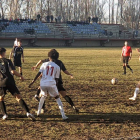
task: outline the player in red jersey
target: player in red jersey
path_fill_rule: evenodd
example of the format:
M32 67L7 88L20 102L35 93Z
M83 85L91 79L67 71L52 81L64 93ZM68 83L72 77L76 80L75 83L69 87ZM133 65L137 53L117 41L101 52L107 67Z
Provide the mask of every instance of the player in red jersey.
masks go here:
M128 42L126 41L125 40L124 47L123 46L122 51L121 56L123 61L123 65L124 73L122 74L126 75L126 67L130 69L130 70L133 74L133 71L129 65L128 64L129 60L131 60L132 54L132 50L130 46L128 46Z

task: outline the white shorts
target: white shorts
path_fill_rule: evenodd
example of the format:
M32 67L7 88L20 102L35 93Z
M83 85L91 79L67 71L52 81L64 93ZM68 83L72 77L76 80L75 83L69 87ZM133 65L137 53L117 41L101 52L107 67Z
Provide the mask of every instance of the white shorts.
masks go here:
M47 96L47 93L49 93L51 97L55 97L59 95L58 90L56 86L50 87L52 86L41 86L41 95L46 96Z

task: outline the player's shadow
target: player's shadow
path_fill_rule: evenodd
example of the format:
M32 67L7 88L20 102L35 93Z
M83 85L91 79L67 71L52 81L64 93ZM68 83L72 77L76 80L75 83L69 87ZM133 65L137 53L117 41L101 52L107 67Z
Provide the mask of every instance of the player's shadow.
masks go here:
M140 122L140 114L133 114L125 113L127 114L123 113L97 113L93 114L95 113L92 113L88 114L82 114L70 115L66 115L70 118L66 121L72 123L90 123L88 124L97 123L103 123L107 124L112 123L129 123L131 122L136 123ZM46 122L51 121L60 122L61 120L61 116L57 115L49 116L51 115L41 115L40 117L41 119L37 121L48 121ZM48 119L45 119L46 118ZM57 119L59 120L56 120Z
M65 122L72 123L89 123L87 124L100 123L108 124L113 123L140 123L140 114L136 113L131 114L129 113L90 113L86 112L89 114L84 113L83 115L83 113L72 115L66 115L70 118ZM63 121L60 115L49 115L43 114L39 116L41 117L36 117L36 121L43 122L61 122ZM8 121L9 120L13 120L20 121L22 120L26 121L30 121L28 118L27 120L27 116L23 115L9 115Z

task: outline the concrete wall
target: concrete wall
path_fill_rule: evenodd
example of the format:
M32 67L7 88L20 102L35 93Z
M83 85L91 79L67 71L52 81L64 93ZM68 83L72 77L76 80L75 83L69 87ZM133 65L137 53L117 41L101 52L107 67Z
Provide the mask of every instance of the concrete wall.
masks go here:
M32 45L28 43L33 41L32 40L36 41L35 42L35 46L38 47L65 47L65 40L60 39L31 39L32 38L28 39L22 39L22 42L23 46L35 47L34 46L30 46ZM74 41L71 46L72 47L99 47L97 46L101 47L100 40L84 40L80 39L82 40L74 40ZM104 47L115 47L120 46L120 47L124 45L124 41L126 40L110 40L109 42L106 40L105 39L106 44L105 42ZM6 38L4 38L2 39L1 37L0 42L0 47L12 47L14 43L14 37L13 39L9 38L10 39ZM132 41L131 39L129 42L130 46L133 46ZM137 45L139 45L138 43ZM66 47L68 47L67 45Z

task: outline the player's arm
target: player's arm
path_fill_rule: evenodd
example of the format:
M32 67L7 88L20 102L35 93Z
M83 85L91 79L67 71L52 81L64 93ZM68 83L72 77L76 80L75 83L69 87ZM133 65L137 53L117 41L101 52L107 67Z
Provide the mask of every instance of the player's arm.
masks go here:
M37 64L31 68L33 69L31 70L36 70L37 67L41 64L45 62L45 60L39 60Z
M130 54L129 60L131 60L132 56L132 51Z
M41 74L41 72L38 72L33 81L29 84L29 89L31 87Z
M11 70L11 73L16 76L19 77L21 77L21 80L24 81L24 79L22 75L20 74L15 70Z
M13 48L11 52L10 53L9 58L11 61L12 55L14 52L14 45Z
M65 70L66 71L62 71L67 75L70 75L71 78L73 78L73 76L70 72L69 74L69 71Z
M24 64L24 53L22 53L22 61Z
M16 76L19 77L21 77L22 82L24 80L23 76L16 71L14 66L12 62L10 61L12 60L8 60L10 68L11 68L11 73Z

